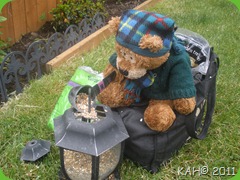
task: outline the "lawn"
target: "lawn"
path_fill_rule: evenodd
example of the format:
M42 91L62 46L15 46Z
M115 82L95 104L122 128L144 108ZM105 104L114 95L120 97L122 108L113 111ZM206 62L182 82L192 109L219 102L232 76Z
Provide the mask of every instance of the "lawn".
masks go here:
M122 179L126 180L141 179L202 179L228 179L232 176L225 175L221 176L214 176L213 172L218 168L225 169L235 169L235 174L240 167L240 122L239 124L240 116L240 74L239 70L240 62L240 38L239 34L240 30L240 12L229 0L203 0L199 1L185 0L162 0L153 7L147 10L161 13L169 16L174 19L179 27L183 27L196 32L205 37L214 48L220 59L220 68L217 79L217 96L215 112L213 119L207 138L202 141L193 139L184 146L176 156L172 157L168 163L162 167L160 172L154 175L149 173L141 168L136 166L128 160L124 160L121 172ZM76 68L83 65L90 66L95 70L102 71L107 63L109 57L114 51L114 38L112 37L100 43L102 44L89 53L69 59L65 64L51 73L43 76L40 80L33 80L28 87L25 88L23 93L13 98L1 108L0 115L0 167L3 171L5 175L15 180L24 179L57 179L59 167L59 153L58 149L54 144L53 131L46 126L51 113L64 87L73 74ZM43 139L51 141L52 144L50 153L40 161L33 163L25 163L20 161L21 151L27 142L33 139ZM204 166L208 166L209 172L205 175L200 176L196 171L195 175L183 174L189 169L198 169ZM184 170L179 174L178 169Z

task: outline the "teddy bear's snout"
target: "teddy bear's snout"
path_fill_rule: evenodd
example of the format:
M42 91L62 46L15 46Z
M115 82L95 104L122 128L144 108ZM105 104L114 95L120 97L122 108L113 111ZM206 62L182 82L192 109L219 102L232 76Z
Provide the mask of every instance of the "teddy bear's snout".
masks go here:
M119 72L126 77L127 77L129 73L128 72L127 70L122 70L124 69L119 68Z
M119 67L118 68L119 72L124 76L129 79L137 79L145 75L147 71L145 70L147 69L141 69L143 68L131 70L125 70Z
M140 65L142 65L142 63L139 63L132 54L133 53L128 52L128 53L124 51L121 51L121 54L118 55L116 61L116 66L120 73L124 76L129 79L137 79L145 75L146 73L146 69ZM127 55L130 54L132 55Z

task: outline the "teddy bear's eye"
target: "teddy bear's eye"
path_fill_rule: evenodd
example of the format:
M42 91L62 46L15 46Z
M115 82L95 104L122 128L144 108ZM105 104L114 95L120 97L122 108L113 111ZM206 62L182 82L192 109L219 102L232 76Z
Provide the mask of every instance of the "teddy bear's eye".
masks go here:
M135 60L134 56L130 56L129 58L130 62L134 63L135 61Z
M126 54L123 50L120 50L120 52L122 55L123 56L127 55Z
M124 51L122 50L120 50L121 55L124 56Z

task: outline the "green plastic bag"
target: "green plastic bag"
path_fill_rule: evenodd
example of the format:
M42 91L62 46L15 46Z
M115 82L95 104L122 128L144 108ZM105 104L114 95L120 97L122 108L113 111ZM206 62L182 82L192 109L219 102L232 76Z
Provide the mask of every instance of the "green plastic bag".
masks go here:
M92 70L92 68L86 66L82 66L78 68L77 69L74 74L71 78L70 80L63 90L58 100L52 113L51 114L50 118L48 121L48 127L52 129L53 131L54 127L54 123L53 120L59 116L63 115L66 109L70 108L71 105L70 104L68 100L68 95L72 87L78 86L82 86L87 85L93 86L103 79L102 74L100 74L96 71Z

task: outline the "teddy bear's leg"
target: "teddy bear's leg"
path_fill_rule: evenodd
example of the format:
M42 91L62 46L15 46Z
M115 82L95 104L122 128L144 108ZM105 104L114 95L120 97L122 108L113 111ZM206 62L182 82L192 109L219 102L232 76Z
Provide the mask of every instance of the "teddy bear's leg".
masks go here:
M176 118L175 114L172 109L172 101L164 100L151 100L147 108L144 113L144 118L145 122L148 126L150 128L153 130L160 131L162 132L167 130L173 123Z
M193 98L184 98L173 100L173 105L175 110L179 112L181 114L187 115L192 112L195 108L196 104L195 97L191 97Z

